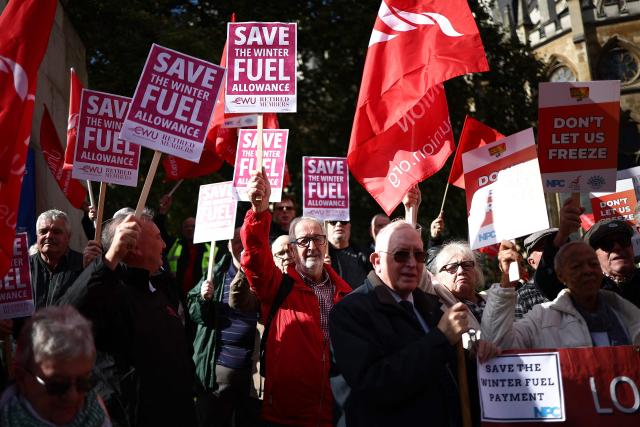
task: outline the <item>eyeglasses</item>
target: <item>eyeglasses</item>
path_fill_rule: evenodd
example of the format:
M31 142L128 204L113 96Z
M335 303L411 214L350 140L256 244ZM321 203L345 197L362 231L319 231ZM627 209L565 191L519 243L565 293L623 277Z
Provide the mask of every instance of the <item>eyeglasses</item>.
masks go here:
M463 270L466 271L472 270L475 266L475 261L471 260L466 260L468 261L463 261L451 263L444 265L440 270L440 272L445 271L451 274L455 274L460 266Z
M275 205L274 210L279 211L285 211L289 210L291 211L295 211L295 208L292 206L276 206Z
M613 249L616 243L622 248L627 248L631 246L631 237L627 235L619 235L603 239L596 243L596 248L600 248L606 252L611 252Z
M327 238L325 235L313 235L311 236L306 236L291 240L290 243L295 243L298 247L303 248L308 248L312 240L316 246L323 246L326 244Z
M284 260L290 257L286 250L282 250L273 254L273 256L279 259Z
M327 223L333 226L334 226L339 223L345 225L350 223L350 221L338 220L330 220L332 221L327 221Z
M87 393L95 387L97 381L93 374L85 377L76 377L75 380L46 380L33 373L28 371L36 380L39 384L45 388L47 394L55 396L61 396L66 394L70 389L72 385L75 385L76 391L79 393Z
M395 262L400 263L405 263L409 261L412 255L417 263L425 263L427 255L425 251L415 251L415 252L404 250L400 250L393 252L381 251L377 251L385 253L392 254Z

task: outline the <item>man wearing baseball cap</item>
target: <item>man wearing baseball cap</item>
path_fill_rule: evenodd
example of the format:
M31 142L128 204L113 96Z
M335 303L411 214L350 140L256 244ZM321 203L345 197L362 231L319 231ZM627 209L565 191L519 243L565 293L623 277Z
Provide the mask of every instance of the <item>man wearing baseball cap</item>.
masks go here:
M584 235L583 240L595 250L603 273L602 289L610 290L615 292L640 308L640 272L633 263L634 255L631 240L633 229L627 222L621 219L603 219L594 224L588 232ZM568 242L569 235L579 229L580 225L579 215L585 210L573 204L569 197L560 212L560 226L558 231L552 239L548 240L544 247L542 256L534 280L536 285L547 299L553 300L564 286L558 279L553 268L553 259L561 246Z

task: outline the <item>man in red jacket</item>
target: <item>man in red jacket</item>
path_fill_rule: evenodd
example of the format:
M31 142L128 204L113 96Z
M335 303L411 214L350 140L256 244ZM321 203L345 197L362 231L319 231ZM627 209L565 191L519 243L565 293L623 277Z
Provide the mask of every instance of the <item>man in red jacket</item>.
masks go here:
M262 318L267 317L284 277L289 276L293 286L273 318L267 339L265 390L262 417L266 426L314 426L327 427L332 425L333 400L329 383L330 347L328 324L329 310L351 289L324 260L327 249L327 238L321 222L313 218L303 217L294 219L290 226L290 248L294 261L288 268L285 276L276 266L273 260L269 244L269 227L272 219L268 209L270 185L261 172L254 172L247 186L252 208L246 215L241 233L244 249L241 263L251 285L261 302Z

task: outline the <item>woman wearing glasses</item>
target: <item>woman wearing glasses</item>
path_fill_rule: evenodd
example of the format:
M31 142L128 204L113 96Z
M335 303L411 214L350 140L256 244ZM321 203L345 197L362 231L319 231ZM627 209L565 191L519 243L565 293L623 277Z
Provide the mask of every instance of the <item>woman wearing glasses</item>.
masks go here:
M15 376L16 383L5 390L0 401L0 426L55 426L110 427L111 423L102 403L93 388L95 384L92 372L95 359L95 350L91 324L71 306L51 306L36 312L21 330L14 362Z

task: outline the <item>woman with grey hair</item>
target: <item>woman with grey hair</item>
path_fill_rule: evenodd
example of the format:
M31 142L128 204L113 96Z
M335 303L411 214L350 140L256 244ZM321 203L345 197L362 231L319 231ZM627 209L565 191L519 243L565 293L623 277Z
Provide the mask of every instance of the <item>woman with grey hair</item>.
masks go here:
M105 409L94 389L94 380L92 374L95 358L95 349L90 322L80 315L77 310L70 306L51 306L36 312L27 322L21 331L14 361L15 383L7 388L0 399L0 424L4 427L39 426L98 427L110 427L111 423Z
M443 246L434 261L434 271L436 282L434 286L435 292L447 307L451 306L457 302L463 302L476 319L470 319L470 327L478 331L485 304L485 298L479 290L484 286L484 278L481 267L476 256L467 243L462 241L452 241Z

